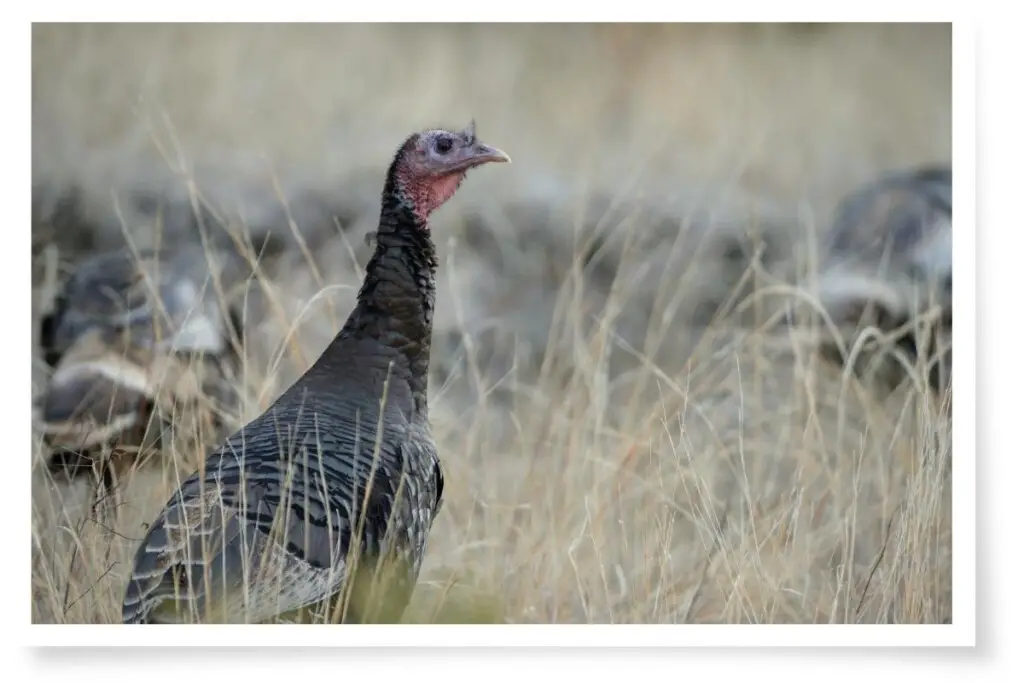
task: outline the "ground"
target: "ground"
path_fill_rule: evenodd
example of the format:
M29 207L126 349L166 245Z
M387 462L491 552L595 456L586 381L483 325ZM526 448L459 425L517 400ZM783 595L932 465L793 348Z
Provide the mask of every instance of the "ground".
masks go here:
M247 309L246 398L235 423L255 416L314 359L348 314L368 251L365 243L388 159L408 131L439 125L460 127L475 117L480 138L510 153L513 164L476 171L433 222L441 253L431 404L432 423L446 469L446 496L408 619L522 622L842 622L931 623L951 620L950 425L926 394L908 382L887 397L815 358L801 336L769 323L770 297L756 298L744 319L712 319L711 309L734 292L762 292L813 265L814 241L838 198L883 171L951 158L951 42L949 25L753 26L247 26L37 26L33 28L33 178L39 215L52 220L72 187L81 193L69 230L35 224L35 321L52 290L45 266L124 239L147 241L146 212L126 192L181 204L200 192L250 228L286 242ZM33 481L33 619L38 622L116 622L133 545L197 454L184 448L121 482L116 517L89 511L89 486L56 482L36 468ZM762 267L748 271L736 245L760 251ZM167 221L162 235L184 236L183 222ZM46 376L37 357L33 390L40 391Z

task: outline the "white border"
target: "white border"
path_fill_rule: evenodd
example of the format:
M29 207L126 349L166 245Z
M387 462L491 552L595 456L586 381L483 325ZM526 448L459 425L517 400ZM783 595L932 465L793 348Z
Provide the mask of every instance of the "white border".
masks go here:
M532 626L244 627L170 627L155 629L130 629L118 626L23 626L29 623L29 605L22 588L29 563L28 467L15 474L3 504L9 507L9 528L22 530L23 536L13 543L12 555L20 560L3 563L11 606L6 615L20 614L18 634L27 644L122 645L279 646L283 645L478 647L503 645L617 647L654 646L973 645L975 641L974 538L975 519L974 422L974 341L974 167L974 30L958 21L954 29L954 129L955 191L958 207L954 246L957 262L957 355L957 403L954 432L956 483L954 487L954 625L945 627L883 626L720 626ZM402 21L495 20L483 2L405 3L321 6L292 0L287 3L246 3L246 20L370 20L402 17ZM8 182L0 183L8 206L23 208L5 232L3 277L27 288L29 197L28 151L30 118L27 108L9 107L6 114L19 117L19 131L10 122L5 127ZM164 19L238 20L239 5L179 2L157 6L126 2L56 3L34 9L33 20L82 19L88 6L89 20L150 20L159 14ZM779 19L810 16L782 9L818 8L817 19L867 19L865 11L850 17L852 10L873 8L872 19L922 20L921 12L899 12L893 3L861 2L843 7L845 12L823 12L824 3L774 2L768 12L744 12L744 18ZM11 78L29 80L30 31L24 23L10 22L2 28ZM675 13L654 12L656 4L635 1L606 7L588 6L587 19L663 20ZM7 433L28 435L28 401L2 410ZM18 358L29 358L28 334L23 334L20 348L9 336L12 380L15 367L26 368ZM932 20L951 17L950 3L929 3ZM22 305L11 319L28 320L29 296L9 298ZM547 4L547 19L582 19L572 12L550 12L557 7ZM700 7L687 5L686 19L712 19ZM541 16L522 12L529 4L520 2L514 5L518 21ZM27 448L14 448L12 457L27 465ZM738 16L737 12L718 12L714 19L722 21ZM768 4L742 3L746 9L769 8ZM29 387L27 373L22 369L23 387ZM1006 230L1020 230L1017 218ZM1019 529L1011 542L1019 544ZM1007 459L1021 457L1007 452Z
M217 647L240 644L261 647L295 646L312 647L416 647L445 648L517 646L548 649L582 645L599 648L632 647L648 648L710 646L805 647L809 645L852 647L960 646L973 644L973 632L965 644L962 626L937 625L915 626L890 625L882 626L854 625L723 625L719 626L595 625L409 625L347 626L289 625L208 626L204 625L162 626L145 629L119 625L32 625L31 629L34 643L52 645L56 644L93 645L108 647L143 646L163 647L172 646Z

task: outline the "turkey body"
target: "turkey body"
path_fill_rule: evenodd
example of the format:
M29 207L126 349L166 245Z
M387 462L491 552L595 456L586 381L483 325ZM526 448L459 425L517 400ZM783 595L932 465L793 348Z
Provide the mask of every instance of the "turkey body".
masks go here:
M312 367L264 413L249 423L208 456L204 468L184 482L142 544L124 604L123 621L160 617L160 606L174 609L173 621L181 619L175 595L188 594L193 619L232 622L256 622L304 608L337 594L357 561L384 562L405 572L391 577L384 602L405 606L419 570L429 528L439 507L442 476L428 421L425 378L429 357L429 327L433 306L433 248L428 235L404 235L397 220L378 231L378 244L356 306L340 333ZM394 619L397 607L373 617L360 613L354 620Z
M927 304L924 299L935 296L946 312L951 308L952 254L952 171L947 167L926 167L890 174L851 193L837 207L835 219L826 236L825 243L827 256L823 274L826 302L836 309L869 302L879 304L893 318L908 317Z
M853 192L841 202L825 241L826 253L818 287L826 310L850 343L869 323L889 333L913 323L913 330L895 340L911 361L921 358L927 364L927 382L940 394L949 387L952 361L951 335L952 321L952 169L947 166L929 166L892 173ZM903 380L905 372L898 363L884 363L883 376L891 387ZM832 342L822 345L827 356L842 363L842 355ZM865 356L857 362L872 363L872 357ZM929 315L934 319L927 325L922 323Z
M215 443L229 433L221 428L220 411L235 407L236 393L229 378L238 370L231 338L241 336L234 294L248 279L248 264L236 251L207 249L196 244L135 252L127 248L101 253L78 264L61 287L51 311L41 320L40 345L53 372L37 403L37 423L45 444L52 452L47 463L52 471L64 471L73 476L89 470L107 446L129 451L159 446L165 426L174 418L179 432L198 437L199 444Z
M467 167L488 161L507 161L505 154L476 141L473 126L463 132L428 131L410 136L393 160L385 183L375 248L353 310L345 324L314 364L266 410L208 455L203 467L179 487L140 544L122 606L123 623L199 621L239 623L315 612L326 621L396 621L405 610L420 570L428 535L442 503L443 474L428 420L427 385L437 260L426 217L455 191Z
M338 593L353 561L386 559L400 562L407 575L392 583L390 600L404 608L420 566L428 531L441 501L441 468L427 425L396 407L409 390L396 381L383 410L351 396L343 400L311 390L300 398L285 394L272 409L236 433L207 460L204 476L195 475L186 482L144 544L134 573L137 590L130 590L125 602L125 621L133 621L185 588L193 599L194 619L230 622L257 622L310 605ZM398 618L385 610L376 619ZM375 620L362 613L353 620ZM356 557L349 557L355 540ZM138 583L148 575L149 585ZM176 557L177 568L167 564Z

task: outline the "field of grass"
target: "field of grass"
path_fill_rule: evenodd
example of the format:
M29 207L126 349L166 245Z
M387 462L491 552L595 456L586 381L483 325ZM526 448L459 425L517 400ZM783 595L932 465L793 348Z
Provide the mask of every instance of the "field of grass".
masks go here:
M446 473L445 504L433 530L409 621L475 620L520 623L944 622L951 619L950 424L934 402L910 382L885 396L816 358L802 334L770 323L782 296L757 296L800 275L815 262L814 241L838 198L882 171L950 158L950 30L948 26L553 26L48 26L33 28L33 181L36 189L34 325L52 292L53 265L120 241L187 238L184 219L154 225L137 197L159 198L181 217L197 195L217 205L232 224L277 236L283 244L246 304L245 389L235 426L257 415L313 360L347 316L369 252L362 235L373 226L384 170L396 146L412 129L477 121L480 137L510 153L514 164L475 173L432 223L440 255L430 415ZM33 480L33 620L70 623L118 621L131 552L175 484L196 466L198 454L184 439L122 480L112 504L94 505L89 484L59 482L37 466ZM732 294L753 295L743 315L710 316ZM41 391L47 374L36 357L33 390ZM62 201L75 189L81 199L70 213ZM735 251L761 256L752 269Z

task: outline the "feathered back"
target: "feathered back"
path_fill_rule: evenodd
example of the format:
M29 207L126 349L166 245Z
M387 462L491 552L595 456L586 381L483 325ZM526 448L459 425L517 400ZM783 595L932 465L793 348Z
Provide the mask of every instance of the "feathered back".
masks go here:
M41 342L50 354L62 354L90 329L131 330L135 344L157 346L170 350L220 353L224 350L229 318L222 302L224 289L230 291L239 286L247 275L246 261L235 251L208 251L197 244L160 250L144 250L136 254L127 248L99 254L77 265L69 275L55 301L53 310L44 320Z
M893 332L911 323L911 329L894 340L910 362L925 361L928 384L941 393L949 386L952 362L952 172L950 166L931 166L891 173L851 193L838 205L833 224L824 239L825 254L818 280L818 295L825 309L849 346L867 325L877 326L884 332ZM877 362L890 387L904 378L903 366L889 356L867 353L855 360L859 372ZM839 360L841 356L832 339L822 342L826 356Z
M201 447L221 434L220 412L236 397L226 380L235 360L232 336L242 333L231 298L249 272L246 261L236 252L207 250L199 245L134 252L127 248L101 253L77 265L64 282L51 311L42 321L41 346L54 371L37 402L36 422L46 445L52 450L50 468L65 469L73 476L82 468L65 468L64 452L75 452L86 470L96 450L106 445L132 449L162 445L160 435L168 425Z
M903 320L932 304L951 309L952 246L951 170L947 167L926 167L891 174L855 191L841 202L823 244L825 251L819 282L819 293L827 309L839 322L848 323L869 304L874 304L893 320Z

